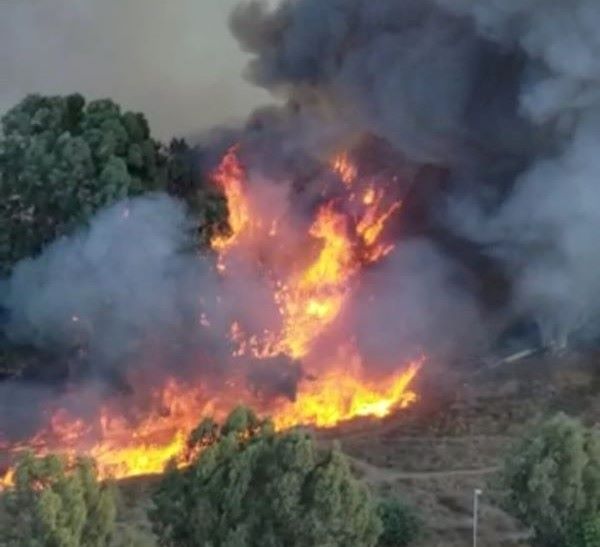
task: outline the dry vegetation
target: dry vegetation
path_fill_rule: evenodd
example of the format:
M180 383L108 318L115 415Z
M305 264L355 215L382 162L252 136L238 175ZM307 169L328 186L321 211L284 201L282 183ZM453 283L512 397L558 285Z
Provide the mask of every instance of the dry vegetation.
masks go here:
M356 468L378 493L393 492L409 500L421 510L430 532L418 547L448 547L470 545L472 530L472 498L475 487L485 490L481 503L479 546L527 546L527 531L495 505L494 473L505 451L515 437L536 417L560 410L579 416L590 424L600 420L600 401L596 398L598 379L595 364L599 356L587 356L556 359L531 359L479 374L466 384L456 382L455 392L432 405L426 398L435 398L434 390L425 394L419 406L380 423L356 424L326 435L339 439L345 452L352 457Z

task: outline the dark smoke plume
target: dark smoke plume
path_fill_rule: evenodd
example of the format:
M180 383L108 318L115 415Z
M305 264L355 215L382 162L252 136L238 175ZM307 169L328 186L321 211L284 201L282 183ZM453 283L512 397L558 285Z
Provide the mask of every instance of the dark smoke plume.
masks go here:
M600 8L594 0L544 2L537 0L437 0L330 0L289 0L274 8L257 1L242 4L232 15L231 25L243 48L255 56L247 72L250 80L288 98L303 110L346 132L372 133L387 140L411 161L447 167L449 189L442 200L433 198L430 222L440 229L481 247L482 253L498 262L513 284L512 297L507 307L510 315L528 314L536 319L547 343L564 345L569 335L583 329L594 335L600 303L600 278L594 274L600 264L600 247L594 242L600 223L597 151L600 143L600 43L597 39Z

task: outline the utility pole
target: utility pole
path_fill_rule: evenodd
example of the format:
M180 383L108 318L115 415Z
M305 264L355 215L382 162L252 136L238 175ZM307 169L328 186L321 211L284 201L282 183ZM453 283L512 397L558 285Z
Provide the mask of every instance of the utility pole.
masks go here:
M479 504L479 498L482 494L482 489L474 489L473 506L473 547L477 547L478 522Z

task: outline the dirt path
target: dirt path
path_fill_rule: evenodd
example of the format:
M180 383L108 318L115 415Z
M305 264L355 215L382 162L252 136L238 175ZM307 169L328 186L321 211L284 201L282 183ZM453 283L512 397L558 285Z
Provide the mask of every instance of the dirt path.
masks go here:
M350 458L351 462L357 470L364 474L367 481L374 483L379 483L388 482L396 480L425 480L430 479L454 477L477 476L491 474L499 470L499 466L494 466L477 469L455 470L423 471L410 472L400 471L378 467L362 460L354 458Z

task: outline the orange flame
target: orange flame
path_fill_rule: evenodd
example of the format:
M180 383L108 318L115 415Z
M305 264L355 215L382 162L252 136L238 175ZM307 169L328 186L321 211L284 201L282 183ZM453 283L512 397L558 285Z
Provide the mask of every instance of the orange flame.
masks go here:
M227 200L228 212L228 219L229 227L231 232L226 235L218 235L212 239L211 246L217 251L221 253L235 244L236 240L246 227L250 224L251 218L249 207L244 191L243 182L245 178L245 174L238 157L238 147L234 146L228 151L213 175L214 180L224 193Z
M350 160L348 154L344 152L334 157L334 158L331 164L332 171L337 174L345 185L349 187L354 183L358 175L358 171L355 165Z
M384 195L382 190L376 190L372 187L369 187L363 198L363 203L368 206L363 216L359 219L356 230L363 242L365 247L365 257L368 262L376 262L387 255L393 250L393 246L379 242L382 233L388 221L394 213L400 209L402 204L398 201L391 204L388 208L381 211L381 206Z
M277 352L286 354L294 358L300 358L308 353L312 341L329 325L338 317L349 291L348 282L356 270L352 245L347 236L347 218L336 211L328 204L320 210L310 232L311 236L323 244L316 259L304 270L295 275L290 282L276 296L284 322L280 343L276 345Z
M288 403L274 415L275 424L281 430L300 424L310 424L323 428L329 428L357 417L373 417L382 418L401 408L405 408L416 400L416 394L408 388L422 366L422 360L411 364L406 369L380 381L369 381L361 378L362 368L359 361L353 371L346 368L337 368L330 370L313 382L305 383L296 400Z
M70 455L85 453L96 459L100 476L118 478L159 473L172 458L185 466L186 438L202 416L211 415L221 419L235 404L246 403L272 415L277 428L283 429L302 424L327 428L357 417L383 417L414 402L417 396L410 388L424 360L408 364L383 377L372 378L353 342L341 340L329 358L314 351L315 342L343 316L344 307L360 279L359 274L364 265L380 260L394 248L382 238L389 219L402 207L400 202L389 203L385 189L368 185L360 200L352 203L360 208L352 214L345 212L339 201L326 203L320 207L306 237L306 243L284 270L274 268L269 274L273 283L273 301L281 316L278 330L248 335L238 321L232 323L230 334L234 358L271 358L281 354L293 359L302 359L306 375L301 381L294 401L281 398L265 401L245 387L244 378L232 378L216 393L199 383L189 386L172 379L151 394L142 416L132 417L119 410L119 405L109 401L92 424L69 415L63 408L55 411L47 428L25 443L8 447L11 454L28 447L41 455L54 451ZM244 245L248 234L277 246L281 233L279 219L263 219L253 210L245 189L246 175L238 157L238 147L232 147L212 176L227 197L230 234L215 236L211 245L218 255L218 265L224 276L236 274L226 268L228 255ZM350 186L359 185L358 170L345 153L333 159L331 166L346 186L347 201L351 201ZM0 476L0 490L14 483L14 470L10 469L4 477ZM202 314L198 328L210 328L210 319Z

